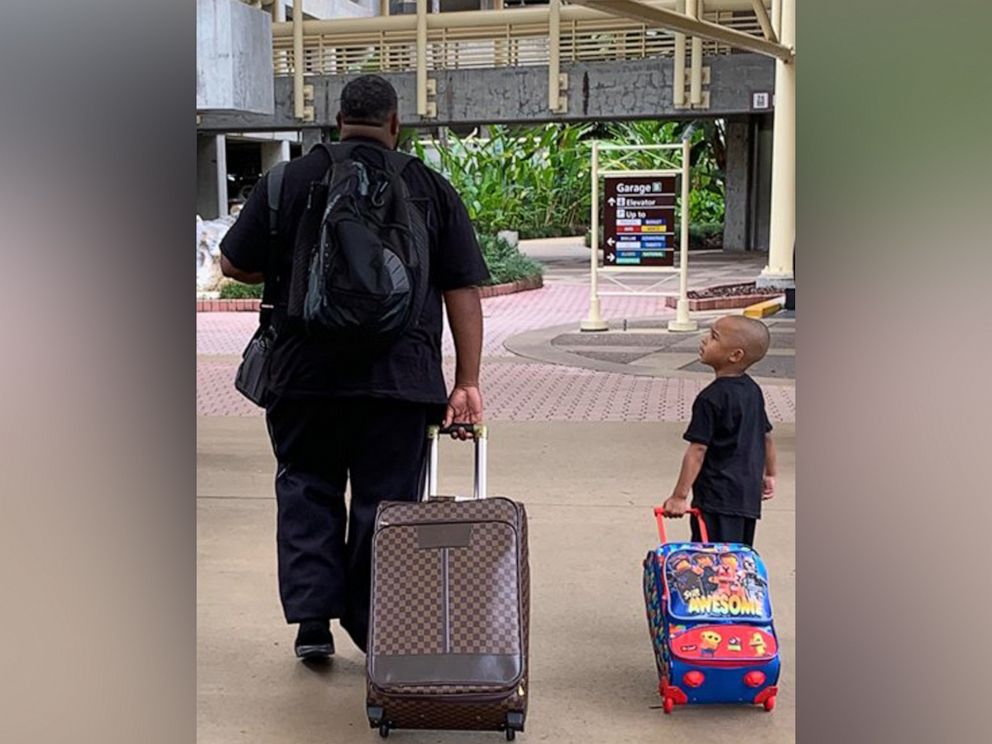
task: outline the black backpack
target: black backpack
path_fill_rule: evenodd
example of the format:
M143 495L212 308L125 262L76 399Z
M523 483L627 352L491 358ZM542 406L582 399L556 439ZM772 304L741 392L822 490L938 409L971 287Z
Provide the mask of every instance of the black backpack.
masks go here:
M417 160L411 156L369 145L345 143L319 146L330 156L331 166L317 189L311 188L308 210L313 210L313 224L318 224L316 239L307 239L302 249L297 243L293 273L304 275L294 279L301 301L296 303L308 331L342 343L351 350L381 351L419 322L429 285L429 246L425 215L416 203L402 177L403 170Z

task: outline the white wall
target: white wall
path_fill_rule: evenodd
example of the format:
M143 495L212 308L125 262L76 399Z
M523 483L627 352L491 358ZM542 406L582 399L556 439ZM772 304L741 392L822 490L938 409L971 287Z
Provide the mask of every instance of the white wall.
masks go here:
M348 17L362 17L378 15L379 0L361 0L357 3L350 0L303 0L303 11L305 17L321 19ZM281 0L286 9L286 20L292 19L292 0Z
M274 86L272 64L271 16L268 12L254 8L236 0L197 0L197 111L224 111L269 114L274 113Z

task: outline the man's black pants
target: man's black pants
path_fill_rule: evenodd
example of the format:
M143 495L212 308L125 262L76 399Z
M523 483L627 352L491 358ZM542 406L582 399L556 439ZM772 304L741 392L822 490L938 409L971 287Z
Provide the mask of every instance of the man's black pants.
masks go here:
M367 398L341 399L279 400L268 408L266 418L277 463L276 481L278 570L280 595L287 623L296 623L306 619L338 618L358 646L364 650L368 629L371 547L376 509L381 500L416 501L420 496L425 472L426 426L439 422L444 407ZM345 485L351 480L350 516L345 509Z
M756 519L752 518L700 511L707 528L708 537L710 542L724 542L741 543L749 546L753 546L756 525ZM691 541L696 542L701 542L701 532L695 515L691 515Z

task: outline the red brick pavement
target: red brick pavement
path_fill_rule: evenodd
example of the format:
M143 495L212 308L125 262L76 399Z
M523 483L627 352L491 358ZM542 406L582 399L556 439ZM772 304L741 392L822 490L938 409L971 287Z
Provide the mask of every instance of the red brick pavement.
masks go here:
M690 417L692 400L708 381L693 379L640 377L560 366L499 360L483 365L482 386L488 419L494 421L685 421ZM260 415L260 411L235 391L232 384L237 363L222 361L200 361L197 366L197 415ZM787 385L765 385L764 390L769 417L774 422L795 422L795 388ZM444 372L450 384L453 377L453 360L447 359Z
M488 356L512 356L502 346L507 337L526 331L574 322L577 328L579 321L587 314L589 292L586 286L552 284L538 290L488 298L483 303L485 332L483 353ZM250 313L197 313L197 355L240 354L257 326L257 316ZM663 298L641 297L611 297L602 297L602 312L606 318L640 317L673 315L673 311L665 309ZM443 351L444 355L453 355L454 351L449 332L445 329Z
M707 381L694 379L641 377L529 362L511 354L502 346L505 339L520 332L581 321L588 308L588 287L554 282L539 290L485 299L483 306L486 327L482 384L489 420L614 421L685 421L690 417L692 400ZM236 360L209 358L218 355L239 355L253 332L258 319L251 313L197 313L197 411L199 415L241 416L260 415L260 411L234 391L232 383L236 367ZM606 318L658 317L672 314L658 297L603 297L603 313ZM768 385L763 387L770 419L774 422L795 422L795 388L791 385ZM445 373L449 383L453 376L453 347L447 330L444 337Z

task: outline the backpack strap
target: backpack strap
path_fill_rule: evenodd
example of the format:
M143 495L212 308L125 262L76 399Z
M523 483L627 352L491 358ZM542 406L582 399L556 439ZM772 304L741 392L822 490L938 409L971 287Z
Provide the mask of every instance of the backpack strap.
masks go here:
M278 216L281 197L283 176L287 162L283 161L272 167L266 175L267 201L269 212L269 228L270 240L266 254L267 262L264 274L263 295L260 305L259 322L260 327L267 328L270 324L278 293L279 277L278 247L275 242L278 235Z
M278 214L280 202L283 176L287 162L283 161L272 167L267 174L267 197L269 212L269 226L270 236L276 236L278 232Z

